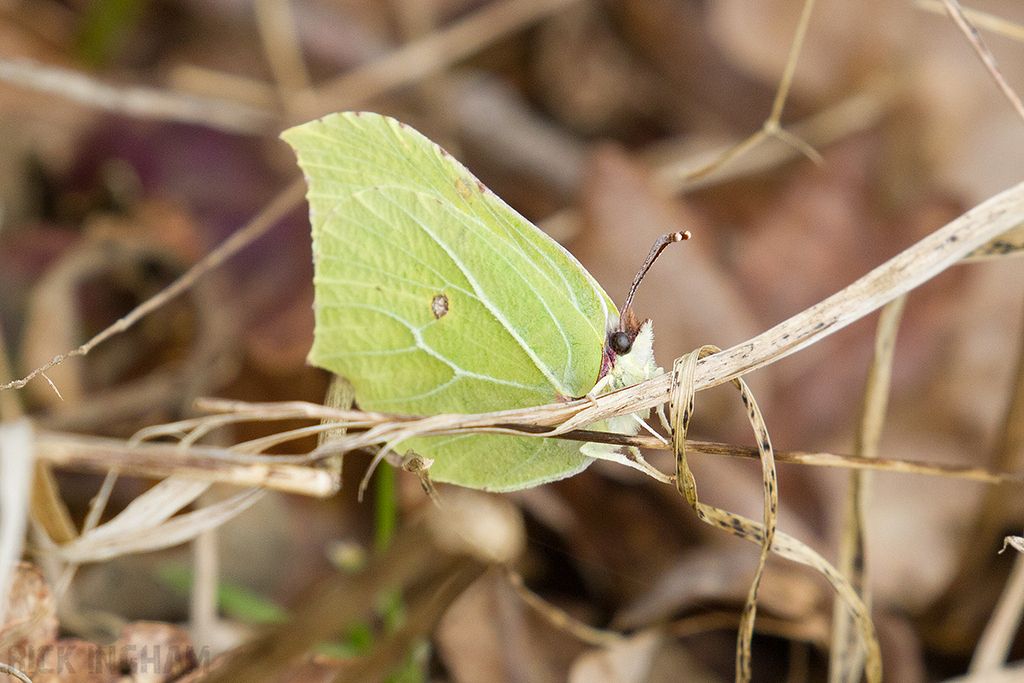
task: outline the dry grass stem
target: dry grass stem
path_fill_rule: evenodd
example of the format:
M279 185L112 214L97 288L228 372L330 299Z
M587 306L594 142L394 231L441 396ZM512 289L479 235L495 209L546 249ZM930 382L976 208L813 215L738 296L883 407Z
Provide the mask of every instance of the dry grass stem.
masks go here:
M1012 255L1017 255L1024 250L1024 225L1020 225L974 250L963 259L962 263L976 263Z
M305 94L291 112L295 122L302 122L336 111L358 108L374 98L400 87L414 84L441 71L503 37L538 21L578 0L509 0L488 5L454 24L401 47L381 58L352 70L331 83L320 86Z
M698 364L696 378L698 389L715 386L787 356L812 344L876 310L893 299L911 290L959 262L963 257L1024 222L1024 183L1020 183L988 199L884 263L839 292L748 341L704 359ZM663 400L671 382L663 375L628 390L638 393L634 410L652 407Z
M25 675L22 671L4 663L0 663L0 673L9 675L17 678L24 683L33 683L29 677Z
M0 80L12 85L58 96L87 106L143 119L154 119L200 125L227 132L252 135L263 135L273 132L277 126L276 117L268 112L233 102L199 97L139 86L121 87L111 86L81 72L43 64L26 58L0 58Z
M557 628L564 630L572 634L581 641L597 647L607 647L623 640L624 635L616 631L596 628L579 620L545 600L527 587L521 574L505 566L505 574L509 582L516 590L523 602L529 606Z
M961 628L957 606L965 600L971 600L970 589L964 595L957 592L976 584L985 573L991 560L990 549L997 546L1005 528L1003 522L1007 510L1014 500L1016 491L1006 485L987 487L961 548L956 573L947 586L942 599L937 601L928 620L938 639L945 640L958 637ZM1024 335L1018 341L1015 375L995 445L988 459L989 465L994 468L1019 470L1021 455L1024 450Z
M452 547L437 534L443 525L449 528L461 522L437 510L429 510L425 522L422 518L402 527L386 550L375 558L363 569L353 574L339 573L328 576L312 587L292 610L288 623L268 630L233 651L224 663L214 668L204 679L204 683L227 683L231 681L269 681L285 667L318 643L330 640L345 626L356 623L377 606L380 594L403 588L415 581L423 588L419 592L422 596L438 595L449 601L455 597L443 588L453 576L460 584L484 571L487 565L464 551ZM384 675L375 669L371 674L364 671L362 680L380 680ZM425 618L435 613L428 598L422 614ZM387 653L379 652L377 656L385 657Z
M0 425L0 624L5 623L9 591L14 572L22 553L30 506L30 495L35 462L31 423L24 419Z
M790 45L790 49L786 64L773 103L771 111L765 125L766 130L778 126L781 121L782 114L794 77L814 6L814 0L805 0L794 36Z
M246 509L265 493L259 489L249 489L230 498L175 516L184 508L194 503L211 486L207 483L172 477L162 481L136 498L112 519L83 533L73 541L58 545L45 538L40 539L40 553L50 561L56 560L67 565L69 576L75 565L105 560L131 553L144 552L171 547L193 539L204 532L217 527Z
M204 274L216 268L229 258L262 235L302 201L305 193L305 183L301 180L296 180L273 199L249 224L238 230L181 276L156 295L142 303L125 316L74 350L57 356L19 380L0 385L0 390L22 387L39 374L71 357L86 355L93 348L112 336L129 328L143 317L189 289Z
M896 338L907 296L901 296L883 307L876 332L875 347L862 402L860 424L855 436L855 453L859 458L876 459L890 392ZM870 470L851 470L843 518L843 527L840 542L838 568L858 592L869 612L871 608L871 589L868 570L866 514L870 504ZM836 683L858 683L863 669L864 653L849 615L837 599L833 614L832 644L830 650L830 680Z
M668 411L676 463L676 487L703 522L761 545L757 566L741 614L737 638L735 680L739 683L749 683L752 675L752 643L757 605L757 594L768 556L774 544L778 512L778 486L772 447L767 428L756 402L744 381L740 378L732 381L740 393L756 438L762 468L764 511L761 525L715 507L700 503L697 496L695 479L687 463L685 437L694 409L695 385L693 381L696 365L699 359L715 353L718 349L711 346L705 346L677 360L672 373L673 388ZM866 634L867 639L874 634Z
M280 95L273 85L259 79L230 73L192 64L177 64L169 67L167 75L167 83L173 90L196 95L202 97L221 97L260 110L273 111L280 106Z
M253 421L265 421L302 418L329 420L329 427L336 429L342 424L345 430L361 430L373 426L420 421L420 417L335 409L312 403L290 402L252 404L240 401L204 398L197 402L201 409L213 411L231 411L220 424ZM872 470L945 477L989 483L1022 483L1024 479L1019 474L991 471L984 468L906 460L891 460L821 452L775 451L776 462L814 466ZM491 431L555 438L550 428L508 423L509 411L468 415L449 415L444 432L424 431L422 435L438 435L461 431ZM661 439L644 435L627 435L585 430L561 431L556 437L578 441L590 441L655 450L669 449ZM308 462L348 450L351 444L333 440L306 455L290 456L246 456L232 453L221 456L240 463L259 462ZM756 448L696 440L687 440L687 451L708 455L747 458L760 458ZM206 417L146 429L149 435L164 434L181 436L184 426L194 426L212 418ZM557 414L562 415L564 406L555 404L526 410L535 415L548 414L548 408L558 408ZM535 418L536 423L558 422L547 418ZM178 453L187 454L189 449L179 449ZM358 447L371 447L373 443L365 443ZM314 431L325 427L310 427ZM511 411L517 415L525 411Z
M694 154L665 160L651 159L656 167L657 177L669 192L685 192L739 178L755 176L792 160L802 153L798 148L775 137L770 137L761 144L723 166L715 162L739 143L732 143ZM862 91L789 126L787 131L812 148L823 147L876 126L893 105L898 91L894 82L886 79L877 79ZM697 173L701 169L710 169L705 172Z
M1024 615L1024 556L1018 553L1013 568L991 617L985 627L972 657L969 672L975 674L994 671L1005 666L1012 644ZM1024 443L1024 345L1019 353L1016 379L993 458L1001 466L1016 466ZM985 542L998 533L998 516L1008 504L1009 493L1006 487L988 489L977 521L976 534L971 536ZM958 581L970 581L979 570L979 563L975 558L982 546L967 542Z
M275 461L269 456L256 463L250 456L243 456L226 449L198 446L186 448L170 443L149 443L131 444L125 441L107 438L41 432L36 434L35 449L42 461L58 466L81 470L101 472L116 470L124 475L159 478L175 475L212 483L223 483L246 487L258 487L317 497L331 496L340 486L339 472L324 468L298 465Z
M989 13L974 9L961 7L961 12L964 17L977 27L1024 43L1024 28L1020 25ZM948 15L948 10L942 0L917 0L914 5L920 9L943 15Z
M1001 670L1007 663L1011 648L1019 630L1024 612L1024 555L1018 552L1013 568L992 614L985 627L974 651L968 671L972 674L983 674Z
M69 543L44 549L63 561L74 564L103 561L127 554L145 552L172 547L193 539L201 533L216 528L236 516L259 500L265 492L260 489L249 489L228 499L174 517L170 516L195 500L206 488L195 488L195 482L185 482L193 487L177 498L158 497L148 498L149 494L159 489L154 488L133 501L126 509L111 521ZM157 486L172 483L179 484L180 480L168 479ZM115 521L125 522L118 525Z
M1024 104L1003 76L996 63L994 56L984 43L979 33L964 14L958 0L942 0L949 14L968 40L1006 98L1014 108L1020 118L1024 121Z
M893 472L908 474L935 476L982 482L991 484L1004 483L1024 483L1024 477L1015 473L993 472L984 468L944 464L934 464L921 461L903 460L891 460L876 458L864 458L855 456L820 452L813 453L792 451L775 451L775 458L777 462L814 466ZM697 453L753 459L759 457L756 449L747 447L688 440L686 450ZM658 448L657 442L649 439L641 445L645 448Z
M686 180L691 181L699 181L718 169L729 164L734 159L743 156L770 138L776 138L819 164L822 158L812 145L801 139L796 133L784 131L781 126L781 116L792 84L814 6L814 0L805 0L794 36L784 70L778 86L769 117L764 121L761 130L723 152L707 165L691 171Z
M276 82L281 102L287 103L293 94L310 86L311 80L303 60L300 42L295 27L290 3L285 0L257 0L254 5L256 18L264 49Z
M189 599L189 618L191 631L199 642L214 642L219 618L218 586L220 582L220 552L218 539L219 531L216 526L197 534L190 545L191 563L193 578Z
M30 515L54 541L63 542L71 540L76 534L70 514L61 497L50 465L43 461L36 459L31 484ZM0 421L12 424L20 420L24 415L21 397L17 392L0 393ZM10 359L7 348L6 337L0 328L0 382L10 381L12 377ZM0 541L0 555L4 551ZM0 528L0 539L4 533ZM0 517L7 524L6 518Z

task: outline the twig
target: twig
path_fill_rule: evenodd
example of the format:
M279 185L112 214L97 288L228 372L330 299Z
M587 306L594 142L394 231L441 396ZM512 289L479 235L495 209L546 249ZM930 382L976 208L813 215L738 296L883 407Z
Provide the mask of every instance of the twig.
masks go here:
M964 34L1006 98L1014 108L1022 120L1024 120L1024 104L1004 78L997 65L994 56L984 43L980 35L964 14L958 0L941 0L951 17Z
M416 416L369 413L353 410L339 410L316 404L296 402L270 403L249 403L231 400L203 398L196 402L200 409L215 412L233 412L231 422L303 419L327 419L335 427L342 425L349 429L361 429L392 422L413 422L423 419ZM876 459L821 452L775 451L777 462L849 469L867 469L909 474L937 476L990 483L1023 483L1022 475L993 472L983 468L930 463L921 461ZM587 441L655 450L665 450L669 447L659 439L651 436L577 430L560 433L557 438L579 441ZM500 420L507 419L509 412L462 416L451 416L464 425L466 431L483 429L479 425L497 426L524 435L550 436L551 429L527 425L500 424ZM687 451L709 455L755 459L760 457L756 448L696 440L687 440ZM195 418L175 425L200 425L205 418ZM288 456L288 462L309 460L311 456ZM529 411L537 414L547 408L539 408Z
M17 678L24 683L32 683L31 679L21 671L7 664L0 663L0 674L6 674Z
M877 328L873 358L867 380L861 407L860 422L855 441L855 452L860 458L876 459L889 399L896 338L907 296L901 296L887 304L882 310ZM838 569L847 577L870 611L872 594L867 553L867 514L870 500L871 470L850 470L848 484L840 543ZM858 683L863 669L864 651L856 637L853 621L837 598L833 611L832 641L830 651L830 680L834 683Z
M969 668L969 674L984 674L999 671L1006 665L1009 653L1019 629L1024 611L1024 554L1018 553L1012 569L1002 593L984 629L976 647Z
M92 107L136 117L175 121L200 125L229 132L253 135L264 135L277 129L276 116L266 111L232 102L198 97L164 90L137 86L118 87L104 83L80 72L43 64L26 58L0 58L0 80L18 86L62 97Z
M310 86L310 78L304 62L289 0L256 0L255 5L257 22L266 55L274 75L281 101L287 102L291 95Z
M0 390L22 387L39 374L71 357L86 355L96 346L112 336L129 328L141 318L187 290L205 273L216 268L226 260L266 232L301 201L305 191L305 184L300 178L280 193L246 226L235 232L220 245L163 290L138 306L129 313L76 349L57 356L19 380L0 385Z
M1024 183L1020 183L988 199L879 266L839 292L748 341L701 360L697 368L696 380L699 389L718 385L794 353L862 318L900 295L913 289L954 265L967 254L1024 222ZM632 388L601 397L616 407L626 403L618 395L635 392L632 411L650 408L666 400L671 383L669 376L660 376Z
M34 446L38 459L57 466L103 472L116 468L123 475L158 478L175 476L247 487L259 487L318 497L326 497L336 492L340 486L340 474L335 470L289 463L276 463L268 458L256 463L244 456L234 456L230 451L208 447L181 448L177 444L147 443L132 445L118 439L40 432L36 434Z
M454 24L395 50L380 59L354 69L334 81L308 92L291 113L297 121L305 121L333 111L357 108L373 98L391 90L418 82L473 54L496 40L562 9L578 0L507 0L490 4Z
M761 129L736 145L726 150L710 163L691 172L686 180L699 180L736 158L743 155L766 140L774 137L789 145L817 163L822 162L822 157L813 147L791 132L784 131L781 126L781 115L791 87L814 6L814 0L805 0L785 67L775 96L770 114L763 124Z
M976 26L988 31L1011 38L1020 42L1024 42L1024 27L997 16L974 9L966 8L961 8L963 16ZM914 5L920 9L947 16L948 12L941 0L917 0Z

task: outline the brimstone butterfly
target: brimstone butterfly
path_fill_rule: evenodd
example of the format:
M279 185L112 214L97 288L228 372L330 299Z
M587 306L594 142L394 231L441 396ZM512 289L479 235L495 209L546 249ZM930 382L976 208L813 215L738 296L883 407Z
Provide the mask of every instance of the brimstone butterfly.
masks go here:
M602 288L571 254L502 201L443 149L407 125L373 113L338 113L286 130L281 137L293 147L307 179L315 270L315 332L309 362L350 379L362 409L401 414L477 413L541 405L591 395L633 384L661 372L653 359L651 322L639 323L626 305L622 316ZM515 490L567 477L584 469L596 457L620 458L610 446L491 433L414 439L401 444L434 461L428 472L433 480L498 491ZM628 416L592 428L634 434L639 421ZM684 238L677 235L663 238L664 243Z

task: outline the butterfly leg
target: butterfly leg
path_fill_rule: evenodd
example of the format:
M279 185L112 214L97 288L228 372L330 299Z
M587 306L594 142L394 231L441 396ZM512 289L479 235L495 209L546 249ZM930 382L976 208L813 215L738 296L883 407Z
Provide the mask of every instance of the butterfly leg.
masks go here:
M648 463L643 457L638 447L627 447L628 457L635 464L637 469L639 469L653 478L663 483L673 483L672 477L663 473Z
M589 392L584 396L592 403L596 403L596 397L605 392L612 381L612 375L608 374L601 378Z
M638 423L641 427L659 440L664 444L668 445L668 440L654 429L643 419L635 413L631 413L629 416ZM662 425L667 427L663 418Z
M662 425L666 432L670 434L672 433L672 429L665 412L665 404L659 404L656 408L659 419Z
M422 456L410 449L405 455L401 456L401 468L418 476L422 488L433 504L439 508L442 507L440 498L429 475L429 467L433 464L433 460Z

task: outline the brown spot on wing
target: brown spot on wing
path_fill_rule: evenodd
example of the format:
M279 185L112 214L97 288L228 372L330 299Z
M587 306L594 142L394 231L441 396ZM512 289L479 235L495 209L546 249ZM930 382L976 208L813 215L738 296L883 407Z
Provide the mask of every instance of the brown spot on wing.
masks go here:
M464 200L469 201L472 197L473 192L469 186L462 178L458 178L455 182L455 189Z
M430 305L433 316L437 319L444 317L449 312L449 301L446 295L442 293L434 295Z

